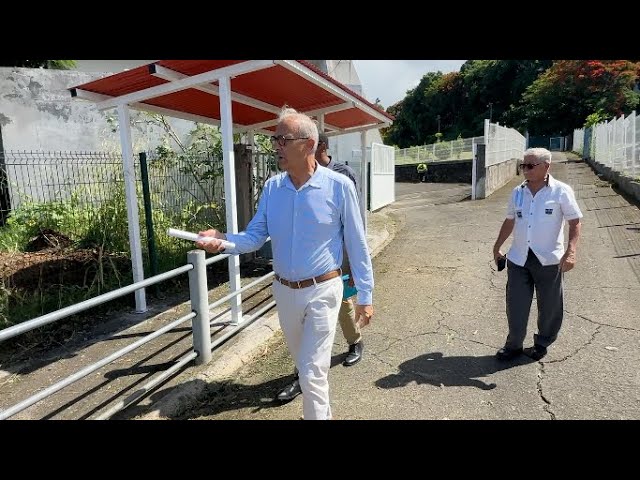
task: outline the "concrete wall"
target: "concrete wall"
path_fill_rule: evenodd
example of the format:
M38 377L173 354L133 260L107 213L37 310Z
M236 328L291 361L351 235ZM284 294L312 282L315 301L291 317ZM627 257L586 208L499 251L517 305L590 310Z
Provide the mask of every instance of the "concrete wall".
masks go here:
M91 73L74 71L2 67L0 71L0 122L4 150L120 152L119 134L108 121L109 117L118 118L115 109L99 112L92 103L71 98L67 89L108 75L108 73ZM167 137L160 126L150 125L144 120L149 118L147 114L131 110L133 123L132 138L135 152L153 149ZM195 123L171 118L170 123L179 136L184 139Z
M612 168L587 157L585 160L592 168L596 173L630 196L635 199L636 202L640 203L640 181L632 176L625 175L611 169Z
M446 183L471 183L472 177L472 160L468 159L466 160L455 160L433 163L427 163L428 166L426 180L427 182ZM395 172L396 182L420 182L420 177L417 171L418 164L409 164L405 165L395 165Z
M485 197L487 197L506 184L517 175L517 167L518 159L511 159L511 160L487 167L485 177Z

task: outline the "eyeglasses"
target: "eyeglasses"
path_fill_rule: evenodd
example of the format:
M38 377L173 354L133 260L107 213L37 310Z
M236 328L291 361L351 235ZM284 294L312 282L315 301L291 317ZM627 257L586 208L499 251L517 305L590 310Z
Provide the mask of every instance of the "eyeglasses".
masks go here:
M522 163L521 165L523 169L532 169L541 164L545 162L539 162L537 163Z
M304 137L288 138L283 135L275 135L270 137L270 138L272 145L278 144L279 146L283 147L285 146L287 141L297 140L302 139L307 139L310 137Z

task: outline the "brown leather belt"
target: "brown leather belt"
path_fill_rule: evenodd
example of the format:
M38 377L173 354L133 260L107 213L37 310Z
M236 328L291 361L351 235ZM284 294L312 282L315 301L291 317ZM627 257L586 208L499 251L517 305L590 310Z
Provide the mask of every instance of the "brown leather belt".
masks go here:
M342 275L342 269L337 269L316 277L299 281L289 281L280 277L278 274L275 274L275 279L280 282L280 283L293 289L300 289L309 287L315 284L321 283L337 277Z

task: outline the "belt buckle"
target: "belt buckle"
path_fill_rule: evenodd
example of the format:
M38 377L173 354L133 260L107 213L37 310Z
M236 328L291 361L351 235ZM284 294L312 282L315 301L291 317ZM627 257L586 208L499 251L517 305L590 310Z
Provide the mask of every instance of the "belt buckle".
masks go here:
M296 281L297 285L297 288L299 289L303 288L301 287L301 283L300 281Z

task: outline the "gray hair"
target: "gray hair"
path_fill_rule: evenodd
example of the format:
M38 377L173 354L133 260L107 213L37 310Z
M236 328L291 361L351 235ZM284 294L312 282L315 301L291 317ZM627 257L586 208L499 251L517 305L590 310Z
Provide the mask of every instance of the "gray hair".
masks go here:
M307 137L314 140L314 144L312 152L314 155L318 145L318 137L319 135L317 126L314 120L313 120L306 114L297 112L295 109L284 106L279 115L278 122L282 122L285 118L291 116L295 118L297 129L296 135L300 137Z
M531 156L535 157L538 161L542 161L548 164L552 163L551 162L552 154L548 149L544 148L535 148L530 148L524 151L523 157Z

